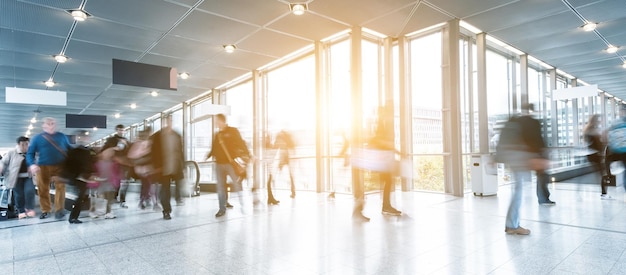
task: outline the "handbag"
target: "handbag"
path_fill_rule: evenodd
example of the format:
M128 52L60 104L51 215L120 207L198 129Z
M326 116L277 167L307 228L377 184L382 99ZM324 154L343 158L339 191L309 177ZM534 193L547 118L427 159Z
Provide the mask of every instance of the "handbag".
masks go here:
M614 175L604 175L602 178L602 185L607 186L611 186L615 187L616 185L616 176Z
M218 141L219 143L226 155L237 176L241 177L245 175L247 170L247 166L249 159L242 157L237 157L234 159L232 158L223 141L220 135L220 134L217 135Z

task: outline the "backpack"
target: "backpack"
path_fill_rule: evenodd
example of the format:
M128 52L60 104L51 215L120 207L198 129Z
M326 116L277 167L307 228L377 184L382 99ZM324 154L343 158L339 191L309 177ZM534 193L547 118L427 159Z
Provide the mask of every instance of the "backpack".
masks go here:
M501 130L498 142L496 146L496 152L494 160L499 163L509 163L514 160L510 159L514 153L521 151L526 151L527 147L522 138L522 126L516 121L518 117L514 116L509 119Z

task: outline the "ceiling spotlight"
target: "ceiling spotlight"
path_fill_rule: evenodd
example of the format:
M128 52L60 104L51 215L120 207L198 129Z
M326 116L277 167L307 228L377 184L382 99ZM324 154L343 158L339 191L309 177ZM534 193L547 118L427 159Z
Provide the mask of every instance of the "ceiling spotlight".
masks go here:
M98 127L93 127L93 131L97 131L98 129Z
M30 130L34 129L33 125L31 123L28 127L29 131Z
M46 81L44 81L45 86L49 87L50 88L54 87L56 83L51 79L50 79Z
M134 103L130 104L130 106L131 109L136 109L137 107L138 106Z
M622 67L626 69L626 62L625 60L622 66Z
M91 15L86 12L82 10L68 10L68 11L74 19L74 20L79 21L84 21Z
M151 91L150 95L154 97L158 96L160 94L156 91Z
M120 116L120 113L117 113L113 116L117 119L120 118L121 114Z
M32 123L36 123L37 121L36 117L34 117L29 121Z
M223 45L224 50L228 53L231 53L235 51L236 47L236 46L232 44L227 44L229 45Z
M89 131L85 131L84 134L85 135L87 136L91 133Z
M27 136L31 134L30 130L27 130L25 134Z
M583 30L589 32L594 31L596 29L597 25L596 23L591 22L587 22L586 24L582 26Z
M65 63L68 59L68 57L60 54L58 55L53 55L54 59L59 63Z
M305 13L305 12L308 8L306 3L291 3L290 5L290 9L294 15L301 15Z
M184 73L180 73L179 75L181 79L188 79L190 76L190 74L186 72L182 72Z
M619 48L615 46L611 45L610 44L606 50L609 53L615 53L617 52Z

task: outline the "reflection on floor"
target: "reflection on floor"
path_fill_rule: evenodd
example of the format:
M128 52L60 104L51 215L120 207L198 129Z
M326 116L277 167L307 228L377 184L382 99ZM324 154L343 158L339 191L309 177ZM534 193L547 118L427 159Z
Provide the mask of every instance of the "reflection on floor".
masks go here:
M395 192L394 204L405 213L400 217L385 217L380 214L380 194L369 196L365 213L373 218L370 223L356 223L351 220L352 198L348 195L339 195L333 200L328 200L325 194L299 192L296 199L288 199L288 193L278 192L280 206L268 206L263 203L252 204L252 196L245 197L243 208L235 197L230 199L235 206L225 217L216 219L216 194L208 194L186 200L185 206L175 206L172 221L163 221L159 212L143 211L132 203L130 209L116 209L117 220L95 220L85 217L82 225L71 225L64 221L31 219L0 222L0 269L3 274L403 274L624 274L626 267L626 209L623 187L609 189L615 200L600 200L599 186L589 184L557 183L551 187L556 206L540 206L536 203L535 188L530 183L525 188L522 209L522 225L532 230L530 236L513 236L504 234L504 219L510 195L510 186L505 186L493 197L475 197L469 193L464 199L445 195L411 192Z

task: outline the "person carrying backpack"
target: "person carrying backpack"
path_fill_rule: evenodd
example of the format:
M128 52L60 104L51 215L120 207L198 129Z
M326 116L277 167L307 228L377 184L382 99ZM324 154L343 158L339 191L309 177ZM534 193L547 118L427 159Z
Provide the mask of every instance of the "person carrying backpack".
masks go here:
M511 117L502 130L497 146L496 161L507 164L513 173L514 187L510 204L507 213L505 227L506 234L513 234L526 235L530 234L530 230L520 226L520 221L519 212L521 205L523 185L524 181L530 181L531 171L536 171L537 175L537 194L542 204L542 198L547 203L555 204L548 199L549 195L547 188L547 175L545 171L549 166L549 161L546 156L545 148L545 144L541 135L541 123L528 114ZM528 106L523 106L523 110L530 114L533 110L533 104L526 105Z

